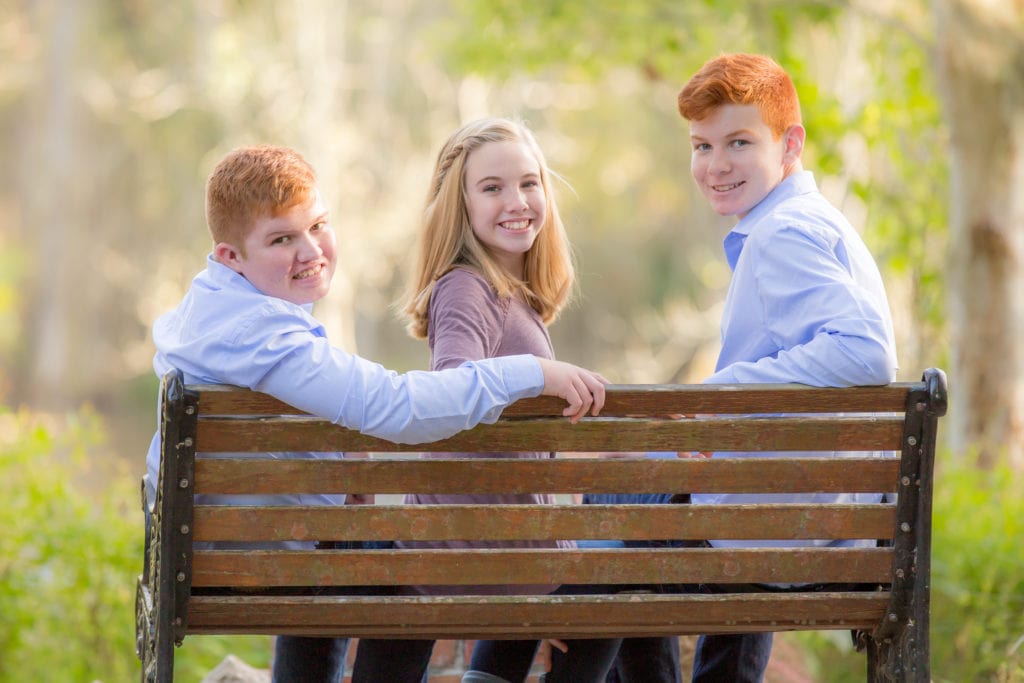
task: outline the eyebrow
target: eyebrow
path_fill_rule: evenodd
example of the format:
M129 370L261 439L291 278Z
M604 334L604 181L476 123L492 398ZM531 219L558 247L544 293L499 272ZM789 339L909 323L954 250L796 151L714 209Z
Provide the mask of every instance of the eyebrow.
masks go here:
M723 136L725 138L748 137L752 137L756 134L751 129L741 128L727 133ZM690 138L692 140L707 141L707 138L697 135L691 133Z
M267 239L276 239L277 237L294 234L300 232L306 228L300 228L302 229L276 230L266 235ZM329 216L329 210L322 213L306 226L307 228L312 226L322 222L325 222Z
M505 182L505 179L501 177L492 175L480 179L475 182L473 186L478 186L483 183L494 182ZM519 180L528 179L540 179L540 173L531 171L520 176Z

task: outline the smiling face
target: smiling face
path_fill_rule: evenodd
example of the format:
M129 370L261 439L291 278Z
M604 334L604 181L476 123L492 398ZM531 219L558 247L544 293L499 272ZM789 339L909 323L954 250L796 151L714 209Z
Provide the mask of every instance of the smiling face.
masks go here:
M546 204L539 162L527 144L511 141L486 143L470 152L466 160L464 179L465 201L470 224L477 239L485 245L503 269L517 278L522 278L526 254L534 243L545 220Z
M318 191L313 193L310 200L291 207L274 216L263 216L255 219L240 249L223 241L215 245L214 254L218 261L244 276L261 292L299 305L312 303L322 298L328 293L336 265L335 236L328 222L328 213Z
M691 157L691 170L696 183L715 211L721 215L734 215L741 219L787 177L801 169L800 160L805 134L802 125L790 126L778 139L774 139L771 129L764 121L756 105L725 104L717 108L704 118L690 121Z

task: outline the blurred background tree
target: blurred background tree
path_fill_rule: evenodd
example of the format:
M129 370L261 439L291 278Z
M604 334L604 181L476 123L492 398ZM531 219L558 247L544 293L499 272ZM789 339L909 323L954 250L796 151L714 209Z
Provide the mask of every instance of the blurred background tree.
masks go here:
M433 158L442 140L464 120L486 115L520 116L534 128L552 166L566 179L559 198L579 263L580 298L551 330L559 357L598 369L616 382L699 382L715 361L721 301L729 275L719 245L731 222L711 213L689 177L687 128L674 109L678 87L709 57L724 51L766 51L794 74L810 138L804 159L827 196L850 216L882 264L898 329L902 379L912 380L929 364L949 368L954 402L945 431L938 492L956 509L936 508L936 636L943 638L936 681L1020 674L1024 551L1016 544L986 546L976 565L951 559L971 530L947 521L988 500L987 533L1013 534L1013 508L999 492L1020 484L1024 443L1022 265L1024 230L1024 8L1018 0L845 1L587 2L580 0L334 0L163 2L152 0L0 0L0 359L0 406L17 407L0 442L10 490L34 486L42 466L73 483L58 493L117 518L106 527L138 531L137 503L114 504L133 490L156 419L150 326L155 317L176 303L210 248L203 212L204 179L222 153L244 143L269 142L296 146L317 167L339 237L341 264L331 296L316 308L337 343L400 370L427 366L427 345L408 338L391 305L402 285ZM106 435L70 464L54 440L31 437L9 425L62 424L82 408ZM4 629L32 609L0 611L0 672L9 670ZM39 495L19 498L22 517L49 516ZM129 585L139 557L109 564ZM45 526L48 548L59 547L62 525ZM45 564L42 550L18 556ZM960 591L964 575L977 590ZM115 547L136 550L137 538Z
M1005 453L1018 471L1024 468L1024 315L1024 131L1024 5L1020 2L977 2L973 0L934 0L932 6L937 32L935 48L939 84L949 130L950 201L950 281L949 318L952 331L953 370L959 380L952 418L952 443L958 451L977 452L980 466L991 467Z
M202 208L204 178L221 153L239 144L266 140L299 147L319 169L343 249L343 264L331 298L317 308L340 343L400 369L424 366L426 345L407 339L389 305L400 288L433 155L442 139L463 120L490 114L521 116L535 129L553 166L568 182L560 194L580 265L580 302L552 329L560 356L599 368L616 381L696 381L706 374L716 351L718 310L728 278L719 243L730 222L711 213L689 179L686 128L673 106L677 88L708 56L726 49L768 51L792 70L801 91L810 138L807 162L830 197L853 217L884 264L900 324L902 364L909 376L946 358L942 278L946 231L947 160L944 128L921 36L930 29L924 7L899 32L866 13L821 3L743 3L417 2L176 3L52 2L26 4L5 19L8 72L0 102L12 162L5 167L3 236L14 253L16 333L7 335L3 369L11 402L61 409L89 400L103 412L141 422L130 410L151 394L149 326L157 315L174 304L209 249Z

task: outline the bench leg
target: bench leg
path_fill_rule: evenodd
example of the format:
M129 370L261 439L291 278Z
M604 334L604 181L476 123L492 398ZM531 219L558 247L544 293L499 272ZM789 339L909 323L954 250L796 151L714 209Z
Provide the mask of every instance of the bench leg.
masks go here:
M154 650L155 638L152 619L152 601L149 588L142 575L137 582L135 611L136 643L136 654L141 663L141 683L147 683L155 680L155 654Z
M136 609L137 653L142 663L142 683L172 683L175 651L174 633L171 622L172 609L166 591L161 591L157 582L152 582L148 585L140 580L137 592Z
M135 609L136 654L141 664L141 683L151 683L156 680L155 631L153 604L152 560L153 546L153 513L147 499L147 483L149 478L147 474L141 480L141 499L144 518L144 540L143 573L137 578Z
M880 643L870 636L866 638L867 670L868 683L930 683L930 669L928 648L919 646L911 629L905 629L898 640L887 640Z
M141 683L172 683L173 673L174 642L171 628L160 628L154 620L153 603L149 587L142 582L140 577L136 597L136 653L141 663Z
M142 496L145 531L144 565L142 574L138 577L136 595L136 653L141 663L141 683L172 683L173 675L174 637L171 619L173 608L167 585L161 588L161 583L167 584L166 579L162 577L160 531L155 522L155 516L146 499L146 477L142 483Z

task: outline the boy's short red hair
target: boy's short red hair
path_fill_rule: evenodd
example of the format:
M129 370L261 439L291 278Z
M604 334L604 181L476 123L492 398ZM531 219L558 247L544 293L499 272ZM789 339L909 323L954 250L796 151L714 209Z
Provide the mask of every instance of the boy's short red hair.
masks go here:
M688 81L678 95L678 106L680 114L688 120L702 120L719 107L727 104L756 105L764 121L777 140L790 126L802 123L799 101L794 84L784 69L770 57L753 54L725 54L710 60Z
M226 242L241 250L245 239L255 220L267 216L273 217L292 207L310 201L316 189L316 174L311 165L296 151L286 147L262 145L235 149L227 154L217 165L208 179L206 208L208 228L215 243Z

